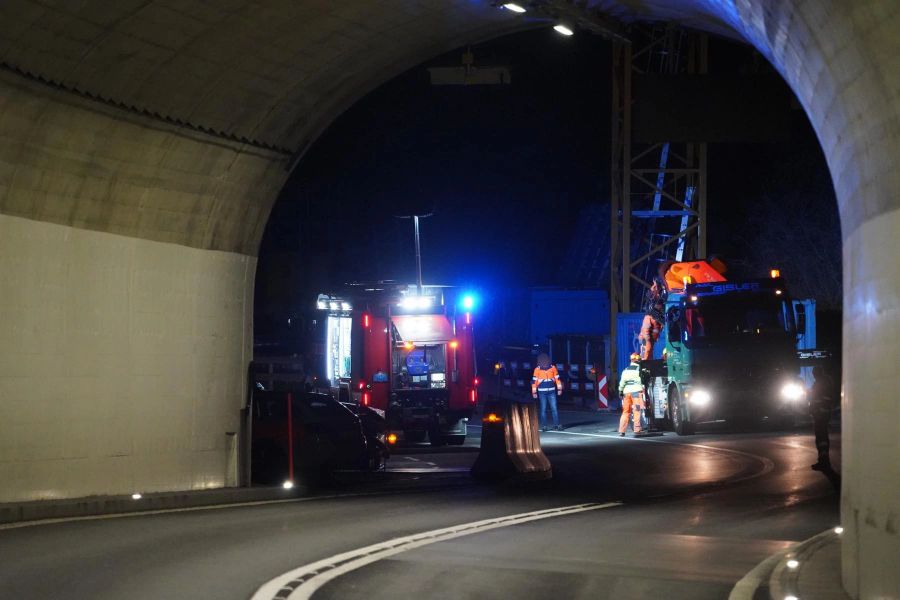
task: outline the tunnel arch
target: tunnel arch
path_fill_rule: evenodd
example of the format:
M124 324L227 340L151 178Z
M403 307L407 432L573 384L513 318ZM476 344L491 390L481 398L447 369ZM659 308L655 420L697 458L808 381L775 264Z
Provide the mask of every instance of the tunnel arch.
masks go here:
M220 486L234 482L226 432L236 430L250 348L254 258L269 211L291 165L335 117L361 95L410 66L465 43L535 26L478 1L368 3L272 2L257 6L235 0L213 8L200 2L81 3L78 9L53 8L32 0L17 0L0 6L0 271L3 275L0 368L0 479L0 502ZM844 478L842 498L844 585L854 597L900 594L900 578L892 565L899 553L900 467L896 422L898 405L889 376L898 355L892 342L900 332L900 267L894 257L900 222L900 172L895 165L900 143L900 5L875 1L625 0L589 1L586 6L621 19L666 19L746 39L773 63L804 106L826 155L838 199L844 243Z

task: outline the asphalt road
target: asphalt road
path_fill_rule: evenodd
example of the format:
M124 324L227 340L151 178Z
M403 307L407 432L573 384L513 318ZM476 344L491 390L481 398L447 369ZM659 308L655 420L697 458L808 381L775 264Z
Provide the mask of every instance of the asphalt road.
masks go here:
M477 429L465 447L433 450L425 446L407 449L393 456L387 481L346 484L335 491L336 496L270 504L73 522L0 530L0 599L250 598L262 584L300 566L391 539L509 515L589 503L621 502L615 506L500 526L405 549L333 578L313 593L316 599L477 598L726 598L733 584L768 555L837 524L839 499L832 480L808 468L816 460L811 436L803 431L756 433L707 433L684 439L672 435L642 440L612 436L610 423L543 434L544 447L554 466L554 481L535 486L474 484L465 472L477 452ZM840 445L835 435L832 455L837 459Z

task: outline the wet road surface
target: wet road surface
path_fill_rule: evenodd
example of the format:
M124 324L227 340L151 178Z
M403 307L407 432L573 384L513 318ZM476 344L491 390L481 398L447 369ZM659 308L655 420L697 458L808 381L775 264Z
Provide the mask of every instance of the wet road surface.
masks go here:
M346 485L334 491L340 496L269 504L64 523L0 530L0 598L249 598L266 582L300 566L391 539L483 520L586 503L622 502L617 506L507 525L409 549L337 576L314 592L314 598L644 598L725 598L735 582L766 556L838 523L838 495L831 480L808 468L815 459L812 437L803 430L759 433L708 433L682 439L672 434L639 440L614 436L609 423L542 434L544 447L554 466L555 479L540 485L483 485L473 483L466 472L477 452L477 427L464 447L432 449L425 446L401 450L391 459L388 480Z

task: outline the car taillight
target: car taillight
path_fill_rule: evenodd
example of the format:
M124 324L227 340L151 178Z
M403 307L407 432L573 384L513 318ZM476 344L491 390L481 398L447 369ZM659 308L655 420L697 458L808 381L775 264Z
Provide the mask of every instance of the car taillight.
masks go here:
M368 392L364 392L362 396L362 404L365 406L369 406L370 402L370 395Z
M477 402L477 393L475 389L471 389L470 392L470 400L473 405Z

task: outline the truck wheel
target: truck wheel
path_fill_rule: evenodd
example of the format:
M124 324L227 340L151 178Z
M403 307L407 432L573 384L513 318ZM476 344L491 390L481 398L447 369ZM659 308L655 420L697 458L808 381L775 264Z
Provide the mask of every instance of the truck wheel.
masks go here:
M673 430L680 436L692 435L695 433L693 424L686 420L680 395L677 390L672 389L669 395L669 404L671 412L671 421Z
M457 446L464 445L466 439L466 435L450 435L445 438L448 445L452 445Z

